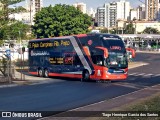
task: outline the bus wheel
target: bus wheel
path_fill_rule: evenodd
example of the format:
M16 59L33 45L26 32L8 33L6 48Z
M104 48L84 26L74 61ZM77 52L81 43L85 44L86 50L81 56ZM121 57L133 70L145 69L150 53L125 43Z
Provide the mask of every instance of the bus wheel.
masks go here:
M44 77L46 77L46 78L50 76L47 74L49 74L47 69L45 69L44 72Z
M43 71L44 70L40 69L38 71L38 76L41 77L43 76Z
M84 70L82 74L82 80L84 81L88 81L90 79L90 75L88 71L89 70Z

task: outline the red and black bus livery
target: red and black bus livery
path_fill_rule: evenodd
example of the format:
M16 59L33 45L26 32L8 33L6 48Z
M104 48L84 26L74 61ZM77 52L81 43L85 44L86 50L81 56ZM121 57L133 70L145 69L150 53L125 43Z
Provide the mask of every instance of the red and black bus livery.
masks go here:
M91 33L89 34L85 34L69 36L51 38L31 40L29 42L29 72L32 74L42 77L56 76L65 77L76 78L80 78L83 80L87 80L91 79L96 80L123 80L127 78L128 68L127 53L123 42L119 36L110 34L95 33Z

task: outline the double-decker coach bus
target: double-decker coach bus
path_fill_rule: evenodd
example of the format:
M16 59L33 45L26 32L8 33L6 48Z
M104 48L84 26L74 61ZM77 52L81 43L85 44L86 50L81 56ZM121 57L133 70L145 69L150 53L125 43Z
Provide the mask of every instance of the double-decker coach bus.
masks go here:
M119 36L110 34L95 33L91 33L89 34L83 34L79 35L67 36L51 38L31 40L29 42L29 73L32 74L42 77L46 77L55 76L75 78L80 78L83 80L90 80L88 79L97 80L123 80L127 78L128 68L128 64L126 50L123 42Z

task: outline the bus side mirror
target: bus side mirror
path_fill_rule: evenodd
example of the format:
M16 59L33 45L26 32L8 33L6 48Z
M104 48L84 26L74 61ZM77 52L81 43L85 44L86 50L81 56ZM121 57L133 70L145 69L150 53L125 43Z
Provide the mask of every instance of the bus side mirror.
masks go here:
M108 49L104 49L104 57L107 58L108 58Z
M131 52L132 56L132 58L135 58L135 50L131 48L126 48L126 50Z
M83 46L83 48L87 56L90 56L90 51L88 47L87 46Z
M108 49L103 47L94 47L100 49L104 51L104 57L107 58L108 58Z

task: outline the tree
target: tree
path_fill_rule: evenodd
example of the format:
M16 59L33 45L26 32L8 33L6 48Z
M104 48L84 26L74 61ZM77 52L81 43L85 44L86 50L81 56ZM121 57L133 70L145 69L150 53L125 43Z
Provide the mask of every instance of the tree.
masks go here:
M19 39L21 36L21 38L25 37L26 32L29 30L29 26L24 24L21 22L17 21L13 19L10 19L9 16L10 14L17 13L21 12L26 11L23 7L11 8L9 6L23 1L25 0L0 0L1 5L0 8L0 44L4 43L3 42L3 40L15 39ZM0 56L0 63L1 65L0 70L5 77L6 67L7 69L6 64L6 60L7 60L4 56Z
M109 32L108 28L103 28L105 29L101 29L101 33L108 33Z
M2 27L4 28L0 30L0 34L1 32L2 34L4 35L0 37L2 39L18 40L21 38L21 39L25 39L28 31L30 30L30 26L19 21L17 21L12 24L8 25L8 24Z
M133 28L133 23L129 23L126 27L124 32L126 33L124 34L134 34L135 30L134 26Z
M25 1L26 0L0 0L0 2L2 5L3 13L2 11L3 15L2 17L6 20L10 19L9 18L9 15L16 12L17 10L17 12L21 11L25 11L26 10L22 7L21 6L16 8L9 8L10 5L13 5L20 2Z
M160 33L156 28L148 27L143 31L143 33L152 34L156 34Z
M14 39L18 39L21 36L23 40L23 37L25 37L23 33L25 33L29 31L29 26L24 24L21 22L17 21L13 19L10 19L9 16L10 14L22 12L26 11L25 8L21 7L11 8L9 6L23 1L25 0L0 0L1 5L2 9L0 11L0 40ZM21 32L21 35L19 35L19 31ZM18 28L18 33L17 31Z
M53 7L51 6L43 8L42 9L41 11L36 14L34 22L35 22L34 26L32 26L32 30L34 35L38 37L36 38L44 38L62 36L70 35L75 34L87 33L88 31L88 27L92 25L91 17L90 17L86 14L84 14L79 10L72 6L58 4Z
M101 30L101 33L105 33L116 34L116 31L118 31L114 28L110 30L109 30L106 28L105 28Z
M110 30L111 35L112 34L116 34L117 30L118 29L114 28Z

